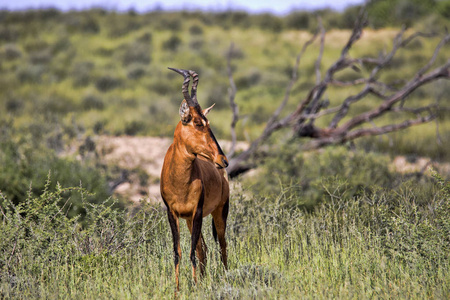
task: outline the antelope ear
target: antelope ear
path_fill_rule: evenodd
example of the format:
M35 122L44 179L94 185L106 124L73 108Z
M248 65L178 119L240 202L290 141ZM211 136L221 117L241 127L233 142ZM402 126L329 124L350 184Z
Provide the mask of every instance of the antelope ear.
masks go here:
M206 118L207 115L215 105L215 102L213 105L203 110L203 114Z
M179 113L181 118L182 123L185 125L191 120L191 118L189 106L186 101L187 100L183 100L181 104L179 109Z

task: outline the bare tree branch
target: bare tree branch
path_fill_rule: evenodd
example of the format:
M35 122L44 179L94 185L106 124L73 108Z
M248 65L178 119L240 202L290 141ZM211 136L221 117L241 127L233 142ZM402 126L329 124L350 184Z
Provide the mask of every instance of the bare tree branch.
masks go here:
M403 89L391 96L378 107L370 111L356 116L340 127L336 131L340 133L348 131L353 128L363 123L367 120L376 118L392 108L392 106L409 95L416 89L421 86L429 82L443 77L448 78L450 77L450 59L441 67L435 69L427 74L420 77L416 77L407 83Z
M316 85L320 83L321 79L320 67L324 49L325 35L326 32L324 27L323 26L321 18L319 16L318 21L320 32L320 37L321 35L320 42L320 47L319 54L315 63Z
M311 101L310 107L313 109L308 113L316 113L320 107L318 103L322 97L329 84L333 79L334 74L339 71L354 64L354 61L347 58L348 52L355 42L359 40L362 34L363 28L367 22L367 17L366 17L364 9L361 9L358 17L350 37L345 46L342 50L339 58L327 71L324 78L320 83L316 84L316 87L312 90L315 90L311 98L308 96L300 106L302 109L301 110L297 109L297 114L301 114L307 106ZM301 130L304 120L300 119L297 125L297 130ZM314 124L311 123L308 125L312 126Z
M387 64L391 61L401 44L402 37L405 30L406 29L402 28L401 32L397 34L394 39L394 43L391 52L378 62L376 66L373 68L365 87L361 92L356 95L348 97L343 103L339 112L335 116L331 122L328 128L336 128L338 124L347 114L349 110L350 105L358 101L363 98L369 93L375 94L381 98L385 98L385 96L379 93L374 89L371 88L370 84L374 79L378 72Z
M397 124L392 124L380 127L369 128L359 129L352 131L345 135L331 135L327 137L317 139L309 142L302 146L302 149L307 150L311 150L316 149L332 144L337 144L342 143L353 140L360 137L369 136L380 135L399 130L407 128L412 126L421 124L429 122L437 117L433 114L424 117L420 117L416 119L412 120L407 120L401 123Z
M340 106L336 106L338 107L334 107L324 110L322 110L315 114L303 114L302 117L306 119L316 119L322 117L322 116L330 114L335 113L340 110Z
M369 83L368 79L364 78L359 78L352 81L341 81L334 79L330 81L331 86L332 85L335 85L341 87L353 86L361 84L365 84Z
M291 79L288 84L285 93L284 98L280 105L277 109L272 115L267 123L267 124L266 128L271 126L278 118L288 101L290 96L291 91L294 85L298 78L298 71L301 58L308 47L309 46L314 42L318 35L319 31L315 31L317 32L307 41L306 41L301 50L299 54L297 55L295 64L292 73Z
M435 32L426 33L420 32L416 32L412 34L411 34L408 38L404 39L401 44L401 47L403 47L405 46L415 39L419 37L428 38L436 37L437 35L437 33Z
M232 74L231 61L232 53L234 45L232 42L230 46L227 57L227 71L230 84L229 92L229 96L230 106L233 114L230 132L231 130L232 144L228 156L231 157L233 156L235 151L237 139L235 128L237 123L239 119L239 114L238 107L235 102L235 97L237 90L236 86L234 82Z
M309 40L305 42L299 54L297 55L295 64L292 73L291 79L287 85L283 101L281 103L277 109L272 115L268 121L266 126L261 136L252 142L247 150L243 151L238 157L234 158L230 155L229 165L228 169L227 169L231 177L234 174L238 175L239 172L248 170L244 168L239 167L238 163L248 159L253 153L257 148L259 144L272 134L272 132L284 126L280 126L278 121L276 121L290 98L290 94L293 87L298 78L298 70L301 59L304 53L308 47L314 42L318 35L318 30ZM232 79L230 71L229 70L230 83Z
M313 139L303 144L302 149L316 149L327 145L343 143L365 136L380 135L432 121L436 118L437 104L413 108L407 108L402 105L405 99L418 88L441 78L450 79L450 60L432 69L436 62L442 47L450 41L450 35L446 34L436 47L429 61L409 79L405 78L395 83L395 87L378 79L378 74L391 63L398 50L406 46L415 39L433 37L434 33L429 34L417 32L404 39L405 29L403 28L394 38L392 48L388 53L375 58L366 57L362 58L349 58L349 52L351 48L360 38L364 27L367 21L365 11L361 10L354 28L338 59L327 69L321 80L320 67L323 52L325 31L319 22L319 30L303 47L297 58L290 82L287 86L283 101L268 121L262 134L249 145L248 149L231 159L228 171L231 178L255 166L248 164L248 159L258 153L259 146L269 138L274 132L283 128L292 127L297 136ZM283 118L279 119L281 113L289 99L291 90L297 79L297 75L300 59L306 49L316 38L320 32L321 37L320 50L315 64L316 84L308 92L306 97L298 103L296 109ZM325 108L322 98L329 85L346 87L364 85L360 91L347 97L337 106L330 108ZM351 81L340 81L334 78L335 74L339 71L349 67L354 68L356 64L368 66L369 74L367 78L358 78ZM381 100L376 107L351 117L344 124L340 125L341 121L347 116L350 108L354 103L366 99L370 94ZM373 120L387 113L399 113L416 114L416 119L407 119L401 123L376 126ZM314 121L322 116L334 114L328 127L319 128L314 125ZM363 125L368 123L374 125L368 129Z
M345 57L346 57L348 52L353 45L361 36L363 27L367 24L367 16L364 5L360 10L353 29L351 36L341 53L341 56L339 60L341 60Z
M437 47L436 47L432 57L426 65L418 71L416 75L417 77L421 77L423 74L424 73L429 70L429 69L433 64L436 60L438 54L440 50L444 45L450 41L450 34L447 34L440 42Z
M427 106L415 108L399 107L394 107L389 111L394 112L407 112L418 115L419 114L426 111L430 112L431 110L440 108L438 104L433 104Z

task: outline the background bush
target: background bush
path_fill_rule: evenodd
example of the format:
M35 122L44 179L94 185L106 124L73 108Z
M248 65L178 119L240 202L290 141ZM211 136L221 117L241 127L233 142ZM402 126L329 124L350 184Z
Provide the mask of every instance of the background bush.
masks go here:
M39 197L44 189L52 193L58 184L61 188L82 186L86 191L94 196L89 197L89 201L93 203L99 203L105 200L109 197L110 193L106 179L104 174L93 166L84 165L77 161L71 158L61 158L47 145L41 142L46 140L36 135L43 132L34 132L34 139L25 136L17 139L18 132L11 128L9 123L2 122L0 129L1 133L0 140L0 163L2 166L2 171L0 175L0 190L3 196L16 205L24 205L26 197ZM66 208L66 213L70 218L75 216L82 217L85 213L79 194L70 195L71 199L71 206ZM65 203L59 202L59 206ZM51 183L48 178L52 178ZM6 204L2 201L2 205Z

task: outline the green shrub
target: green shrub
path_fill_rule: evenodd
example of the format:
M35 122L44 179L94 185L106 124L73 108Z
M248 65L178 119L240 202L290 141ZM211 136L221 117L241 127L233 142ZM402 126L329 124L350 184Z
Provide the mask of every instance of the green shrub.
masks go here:
M100 26L96 18L90 16L86 14L72 13L69 14L63 19L65 23L68 32L73 33L79 32L87 34L96 34L100 32Z
M360 6L348 6L344 11L341 16L341 28L353 29L361 8Z
M253 68L253 69L248 70L248 72L242 76L236 76L235 83L236 83L237 89L245 89L256 85L260 82L261 78L261 72L257 69Z
M382 186L387 188L395 185L394 175L389 171L387 158L374 153L367 153L360 151L349 151L344 147L330 147L319 153L303 153L298 150L299 144L292 142L280 148L271 150L278 155L269 157L265 160L264 167L254 183L255 189L263 194L277 194L286 187L290 187L286 192L297 196L305 203L292 203L292 205L299 205L309 209L323 201L324 191L329 190L338 190L338 186L334 186L336 177L345 180L342 184L350 197L358 195L362 192L370 189L372 185Z
M55 115L59 114L64 115L68 113L80 110L80 103L74 99L64 96L56 94L51 94L43 99L36 99L37 104L36 111L40 113L45 116Z
M370 24L376 28L380 28L389 24L393 24L394 20L393 13L395 10L395 1L382 0L378 1L370 1L368 5L368 14L370 18Z
M120 87L118 86L122 85L122 81L119 79L115 77L109 75L105 75L96 80L96 84L95 84L97 89L102 92L106 92L114 89Z
M438 1L437 4L437 9L438 11L444 18L449 19L450 19L450 2L448 1Z
M228 99L227 86L216 85L210 89L207 96L206 102L204 105L205 108L215 104L214 109L218 110L219 109L225 109L229 107Z
M77 277L82 278L88 273L99 267L106 261L121 253L140 247L144 241L151 239L155 234L154 229L161 219L156 210L148 206L143 206L133 214L115 208L116 202L112 200L103 200L98 204L93 204L87 201L91 196L88 191L83 188L62 188L59 184L53 189L49 188L52 184L48 180L40 196L29 194L23 203L14 204L0 191L1 212L0 243L0 295L7 298L24 297L37 297L47 295L47 291L41 291L44 283L53 280L53 275L69 265L76 266ZM76 194L80 195L82 208L87 212L82 225L80 221L80 215L72 216L68 213L70 207L74 204L70 196Z
M418 0L397 0L393 1L381 0L374 0L369 2L368 7L369 21L371 25L377 28L396 25L403 25L410 26L422 18L428 16L442 12L442 8L446 5L440 4L447 1L442 1L428 0L424 1Z
M176 15L166 14L162 16L162 17L159 21L156 27L157 29L162 30L168 30L173 32L177 32L181 30L182 26L182 22L181 21Z
M109 37L114 38L118 38L128 34L133 31L135 31L141 28L142 24L136 20L130 19L125 20L121 19L123 20L115 20L117 21L111 23L110 26L109 33Z
M91 73L94 68L94 63L93 63L89 61L84 61L86 62L81 62L75 63L72 70L71 75L73 78L73 85L76 87L80 87L88 85L91 81Z
M51 62L52 58L51 51L50 49L45 49L43 50L30 53L30 62L33 64L46 64L50 62Z
M290 29L297 29L295 30L304 29L309 29L310 21L310 20L313 16L312 14L306 11L300 11L296 12L293 12L286 16L285 20L286 24L286 27Z
M13 27L5 25L0 25L0 40L6 42L10 42L8 43L14 42L18 39L19 35L18 31Z
M195 39L191 41L190 40L189 47L193 50L201 50L203 47L205 43L203 39Z
M203 34L203 30L202 26L196 24L189 26L189 30L190 34L195 35L201 35Z
M38 38L34 38L24 43L24 49L29 53L44 51L44 50L49 49L50 45L44 40Z
M147 43L151 43L152 41L152 37L153 37L151 32L146 32L143 34L139 37L138 37L136 41L138 42Z
M142 121L136 120L132 120L134 121L128 122L126 123L124 131L126 135L134 136L135 135L141 132L144 132L147 126L145 125L147 124Z
M23 100L15 98L10 98L6 101L5 106L5 108L7 112L12 113L18 113L23 109L24 105L24 104Z
M98 96L94 95L87 95L87 96L83 98L82 105L82 107L86 110L96 109L97 110L102 110L104 107L104 103L102 99Z
M33 83L37 84L42 83L42 75L47 71L47 67L43 65L26 64L25 66L18 68L17 73L17 77L20 83L24 84L25 83Z
M3 56L8 60L14 60L20 58L22 55L22 53L16 44L7 44L3 46L2 52Z
M150 48L148 44L148 43L139 42L135 42L133 43L127 46L127 47L122 59L122 62L125 66L133 63L144 64L149 64L151 61L150 52Z
M127 76L128 79L138 79L146 75L146 70L142 65L138 64L133 64L128 67Z
M71 40L66 37L62 37L54 44L51 47L51 51L53 55L66 51L72 47L74 47L73 46L70 41Z
M182 41L177 35L173 35L163 43L162 48L165 50L169 50L174 52L177 51L178 47L181 45Z
M103 134L105 133L104 130L106 122L104 121L99 121L95 122L95 123L93 127L93 130L95 134Z
M235 46L231 49L231 52L227 52L227 54L230 58L234 60L237 59L243 59L245 58L245 54L243 50L239 47Z
M2 194L15 204L19 204L24 202L27 196L39 197L44 189L49 171L54 181L49 187L53 192L57 182L63 187L76 186L82 185L88 192L96 194L95 198L91 198L91 201L97 202L107 198L109 195L108 187L104 176L96 168L82 165L78 161L68 158L60 158L45 143L44 137L48 135L42 128L29 128L28 131L32 138L15 139L17 132L10 123L2 123L0 127L2 134L0 137L0 163L2 166L2 171L0 174L0 190ZM82 199L74 195L72 199L73 204L68 210L69 216L74 216L83 213L83 209L79 202Z
M105 47L100 47L94 52L98 55L104 57L110 57L115 53L115 49L113 49Z
M255 21L254 21L257 26L263 30L265 30L277 33L277 32L281 32L283 28L283 23L280 17L271 14L265 13L255 16Z

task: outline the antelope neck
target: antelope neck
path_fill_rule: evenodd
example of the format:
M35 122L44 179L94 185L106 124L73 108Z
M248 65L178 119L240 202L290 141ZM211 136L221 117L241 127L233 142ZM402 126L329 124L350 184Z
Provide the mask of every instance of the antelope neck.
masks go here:
M195 154L188 151L184 143L177 140L174 140L174 153L178 164L187 164L192 165L193 160L197 157L196 156Z
M183 182L187 184L190 180L190 176L185 176L192 173L193 166L193 162L197 156L194 154L189 152L186 148L184 144L180 141L174 140L173 149L173 154L172 158L170 162L170 171L173 175L177 177L177 182Z

